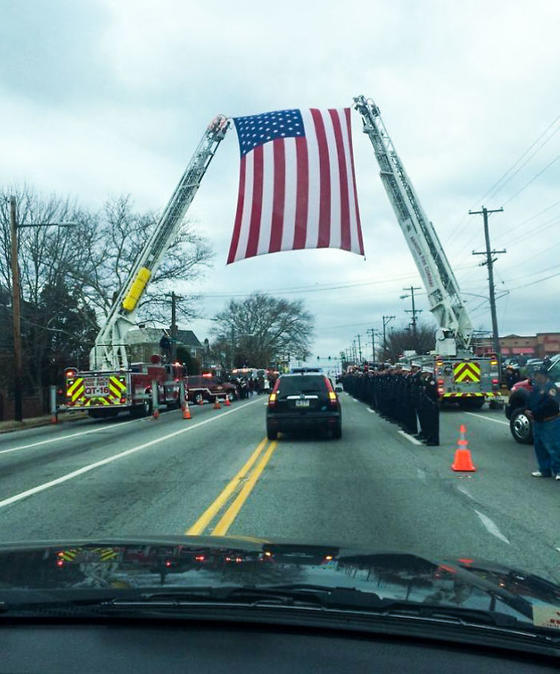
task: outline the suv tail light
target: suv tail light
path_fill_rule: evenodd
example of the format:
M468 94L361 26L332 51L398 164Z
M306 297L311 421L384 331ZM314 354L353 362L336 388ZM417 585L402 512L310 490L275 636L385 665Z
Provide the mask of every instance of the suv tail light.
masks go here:
M278 378L277 378L274 385L273 389L269 396L268 402L268 406L270 407L274 407L276 405L278 388L279 388L279 383L280 379Z
M328 377L324 377L325 384L327 388L329 404L332 406L336 407L337 403L337 395L335 391L334 391L330 381Z

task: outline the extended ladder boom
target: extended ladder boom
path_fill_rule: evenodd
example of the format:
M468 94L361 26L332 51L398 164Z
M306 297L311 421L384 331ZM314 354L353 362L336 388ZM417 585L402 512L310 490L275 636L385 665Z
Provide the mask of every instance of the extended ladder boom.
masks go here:
M126 350L126 336L131 327L135 325L134 319L139 301L149 281L153 277L167 250L177 235L184 217L197 191L206 170L229 126L229 120L221 115L213 120L205 132L193 156L149 239L140 253L126 281L113 304L105 322L96 339L95 344L90 353L90 370L103 370L128 369L128 360Z
M354 99L356 109L361 114L364 126L363 130L371 140L380 169L380 176L424 284L430 304L430 310L434 315L441 329L438 337L442 342L438 348L442 353L445 346L448 355L455 355L455 348L469 349L472 335L472 324L461 298L458 284L433 226L427 217L381 118L379 109L371 99L367 99L363 96L359 96Z

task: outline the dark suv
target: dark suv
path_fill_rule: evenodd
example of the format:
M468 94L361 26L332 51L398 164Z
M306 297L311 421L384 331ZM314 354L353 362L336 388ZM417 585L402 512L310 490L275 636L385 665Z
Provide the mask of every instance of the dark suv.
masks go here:
M332 438L340 438L342 433L341 424L341 406L337 395L329 379L322 374L304 373L282 375L277 380L272 392L269 397L266 416L267 437L271 440L276 439L278 432L298 431L308 429L327 430Z

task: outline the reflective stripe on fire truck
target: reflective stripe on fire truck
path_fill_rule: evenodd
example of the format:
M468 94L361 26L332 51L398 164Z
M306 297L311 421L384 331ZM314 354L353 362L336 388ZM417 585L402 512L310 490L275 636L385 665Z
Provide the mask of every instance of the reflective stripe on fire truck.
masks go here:
M488 394L476 392L468 393L464 393L458 392L456 393L445 393L440 397L447 398L472 397L483 397L486 395L494 395L492 394Z
M83 382L83 378L77 377L67 390L67 394L71 399L73 403L84 393L85 389Z
M108 399L113 403L120 403L120 398L123 397L123 393L126 394L126 385L122 382L115 376L110 376L109 379L109 390L112 392L113 396L108 396Z
M456 382L471 382L476 383L480 382L481 369L478 363L472 362L462 362L455 365L453 369L454 378Z

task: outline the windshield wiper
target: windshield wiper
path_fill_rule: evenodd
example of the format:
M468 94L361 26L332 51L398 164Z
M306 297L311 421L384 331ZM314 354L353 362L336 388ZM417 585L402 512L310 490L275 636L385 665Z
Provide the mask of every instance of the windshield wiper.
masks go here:
M127 613L131 614L154 610L178 613L202 607L271 608L315 610L321 612L338 612L366 618L379 618L385 620L412 620L498 628L510 631L520 631L544 634L530 623L530 619L522 613L520 619L510 614L497 611L457 607L448 605L419 603L413 601L383 598L374 593L352 588L336 587L308 584L274 584L276 585L171 588L151 591L102 592L99 596L56 598L52 601L42 601L19 603L0 603L0 611L5 614L56 612L90 615ZM549 641L560 644L560 638L551 635Z

